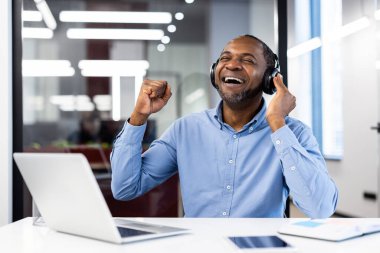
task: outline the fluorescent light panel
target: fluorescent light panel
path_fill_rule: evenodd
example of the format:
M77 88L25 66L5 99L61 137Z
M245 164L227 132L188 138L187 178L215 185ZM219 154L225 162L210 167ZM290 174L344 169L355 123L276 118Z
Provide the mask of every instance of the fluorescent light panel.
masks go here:
M58 108L63 111L93 111L95 108L94 104L90 100L89 96L85 95L56 95L50 97L50 102L60 107Z
M122 71L116 71L112 69L108 68L101 71L101 72L94 69L84 69L81 71L81 75L83 76L90 77L112 77L116 75L127 77L133 77L137 75L145 76L146 75L146 71L143 70L135 71L126 70Z
M33 22L37 22L42 21L42 16L40 12L38 11L24 10L26 11L22 11L22 20L24 21Z
M149 62L145 60L82 60L80 61L79 61L78 65L80 69L92 68L99 69L99 70L105 67L115 68L120 69L143 69L145 70L149 68Z
M22 75L25 76L35 77L42 76L40 77L57 76L72 76L75 74L75 70L71 67L71 65L70 61L64 60L23 60L22 63Z
M164 24L168 24L172 22L172 17L171 13L167 12L128 12L106 11L61 11L59 17L62 22L74 22L97 23L141 23Z
M132 77L135 76L146 76L146 71L149 67L149 62L144 60L81 60L78 65L81 70L81 74L84 76L101 77L126 76Z
M112 99L110 95L95 95L93 98L94 103L96 104L96 108L100 111L110 111L112 109L111 104Z
M85 104L63 105L59 106L59 109L63 111L92 111L96 108L95 107L93 103L89 103Z
M164 35L163 30L159 29L109 29L87 28L72 28L67 30L67 37L71 39L96 39L119 40L160 40Z
M47 27L53 30L56 29L57 25L56 21L50 9L45 0L34 0L37 8L40 12L42 15L42 17Z
M47 28L37 28L23 27L22 30L22 37L26 39L51 39L53 36L53 32L51 29Z

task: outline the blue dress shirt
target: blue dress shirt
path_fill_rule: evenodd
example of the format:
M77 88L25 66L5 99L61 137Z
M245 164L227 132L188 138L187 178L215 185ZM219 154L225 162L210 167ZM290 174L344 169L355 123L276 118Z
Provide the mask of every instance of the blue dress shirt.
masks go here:
M199 113L195 113L177 120L169 127L161 137L153 142L148 150L142 154L142 141L146 125L134 126L127 122L115 141L111 156L112 174L112 191L115 198L121 200L128 200L140 196L178 172L179 174L185 217L283 217L286 201L290 192L294 203L303 213L312 218L322 218L330 216L335 211L338 195L337 188L329 176L324 159L319 150L318 144L309 127L291 117L286 117L286 125L273 133L265 118L266 107L264 102L260 112L238 132L222 121L222 102L215 108Z

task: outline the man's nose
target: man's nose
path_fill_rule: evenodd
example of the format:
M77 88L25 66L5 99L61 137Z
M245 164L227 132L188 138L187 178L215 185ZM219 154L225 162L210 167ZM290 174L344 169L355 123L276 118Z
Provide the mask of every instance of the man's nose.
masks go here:
M242 68L241 61L238 59L232 59L226 64L226 68L229 70L241 70Z

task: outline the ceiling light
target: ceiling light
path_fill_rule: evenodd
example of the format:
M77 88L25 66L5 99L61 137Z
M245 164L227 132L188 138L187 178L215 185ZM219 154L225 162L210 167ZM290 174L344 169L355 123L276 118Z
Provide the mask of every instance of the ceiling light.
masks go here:
M166 36L163 36L161 40L162 43L164 44L168 44L170 41L170 37Z
M144 70L132 70L116 71L111 68L107 67L109 68L104 68L104 69L100 71L96 71L95 69L85 69L81 70L81 74L82 76L93 77L111 77L117 75L124 76L124 77L128 76L129 77L140 76L144 76L146 75L146 71Z
M131 69L144 69L144 70L149 68L149 62L145 60L80 60L78 64L78 65L80 69L91 68L95 68L100 70L102 68L106 67L110 67L114 69L122 70Z
M73 104L75 99L75 96L73 95L54 95L49 98L51 99L49 99L52 104L58 105L69 104Z
M22 19L23 21L36 22L42 21L42 16L40 12L38 11L22 11Z
M67 30L67 37L71 39L98 39L121 40L160 40L164 35L163 30L157 29L109 29L87 28L72 28Z
M185 0L186 3L189 4L193 3L195 1L193 0Z
M112 99L110 95L95 95L93 98L93 100L96 105L97 110L102 111L110 111L112 107L111 108L111 103Z
M47 27L53 30L56 29L57 25L57 24L53 15L45 0L34 0L35 3L37 8L40 12L42 15L42 17Z
M59 109L63 111L93 111L95 108L94 104L91 101L88 95L52 95L49 100L53 104L59 106Z
M47 28L35 28L23 27L22 30L22 36L23 38L44 39L51 39L53 36L53 32L51 29Z
M170 33L174 33L176 30L176 26L174 25L169 25L167 28L167 29Z
M81 70L81 74L84 76L104 77L123 76L146 76L146 71L149 67L149 62L144 60L81 60L78 65Z
M168 24L172 22L172 17L171 13L167 12L131 12L101 11L61 11L59 17L62 22L76 22L99 23L147 23L164 24Z
M35 77L41 76L39 77L58 76L72 76L75 74L75 70L71 67L71 65L70 61L66 60L23 60L22 63L22 75L24 76Z
M165 50L165 45L164 44L160 44L157 46L157 50L160 52L166 51Z
M321 40L319 37L315 37L315 38L309 40L305 42L299 44L287 50L287 55L289 58L293 58L299 56L303 54L311 51L317 48L321 47Z
M182 12L178 12L175 14L175 18L178 20L182 20L184 18L184 14Z
M95 107L93 103L91 101L90 103L82 104L67 105L63 105L59 106L59 109L63 111L94 111Z

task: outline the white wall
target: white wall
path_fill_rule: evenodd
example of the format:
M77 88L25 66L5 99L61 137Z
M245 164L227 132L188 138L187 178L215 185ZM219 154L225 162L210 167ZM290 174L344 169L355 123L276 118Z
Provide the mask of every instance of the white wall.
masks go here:
M11 156L12 146L12 67L12 51L11 34L12 30L11 15L12 12L11 7L11 0L2 0L0 3L0 36L1 40L0 47L0 111L1 118L0 131L0 226L10 223L12 219L12 160Z
M328 161L328 166L330 173L336 182L340 193L337 211L346 214L353 216L366 217L379 217L379 212L378 201L363 198L363 193L368 192L376 193L379 199L378 185L379 149L379 141L377 131L370 130L370 126L374 126L378 120L379 99L378 94L379 85L376 79L375 60L376 62L376 37L375 26L373 23L371 26L361 31L346 37L341 41L342 59L342 85L343 107L343 134L344 150L343 159L339 161Z

